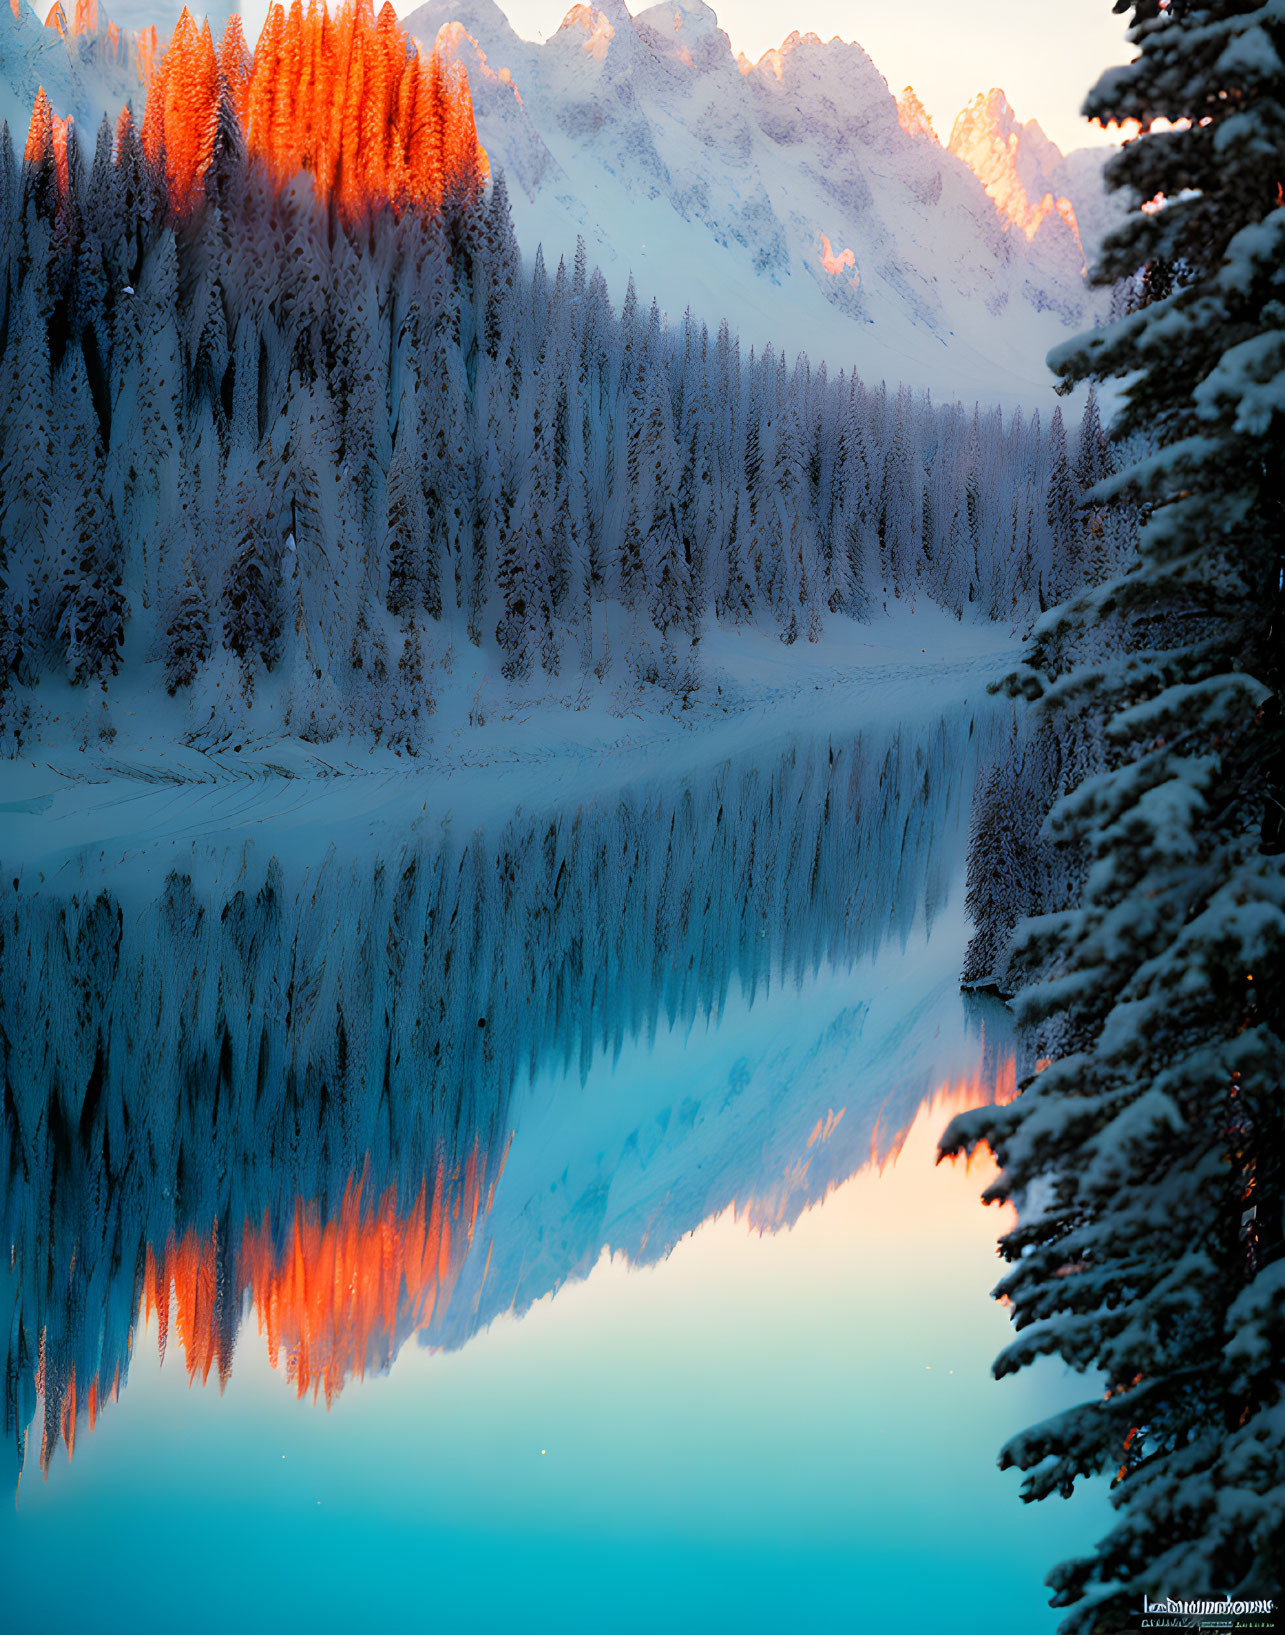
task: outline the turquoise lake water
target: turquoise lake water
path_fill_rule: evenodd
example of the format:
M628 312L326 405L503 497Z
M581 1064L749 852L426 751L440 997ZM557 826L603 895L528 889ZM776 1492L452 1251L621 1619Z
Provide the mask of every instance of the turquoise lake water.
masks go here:
M270 838L128 880L67 868L25 881L5 920L3 1013L9 1081L6 1443L13 1494L0 1522L8 1626L51 1630L401 1628L447 1631L877 1631L1052 1635L1043 1574L1105 1529L1102 1494L1025 1508L994 1458L1005 1436L1094 1388L1051 1369L996 1384L988 1368L1010 1331L990 1298L1004 1218L978 1201L989 1167L934 1164L936 1140L954 1110L1013 1090L1006 1013L961 998L963 838L978 738L959 720L915 744L801 742L768 764L742 763L573 813L516 814L484 831L296 868Z

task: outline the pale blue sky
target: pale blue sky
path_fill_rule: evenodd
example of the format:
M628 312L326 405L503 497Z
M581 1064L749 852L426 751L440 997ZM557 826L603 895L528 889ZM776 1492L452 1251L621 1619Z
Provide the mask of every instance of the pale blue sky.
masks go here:
M795 29L828 39L835 35L861 43L895 91L913 83L944 141L957 112L978 92L1000 85L1022 119L1037 118L1047 133L1065 149L1100 139L1077 115L1083 96L1103 66L1130 59L1122 18L1112 14L1111 0L922 0L904 6L880 0L710 0L735 48L755 59ZM572 0L498 0L518 32L527 38L540 39L556 29ZM394 0L404 14L420 0ZM644 9L646 0L626 0L634 12Z

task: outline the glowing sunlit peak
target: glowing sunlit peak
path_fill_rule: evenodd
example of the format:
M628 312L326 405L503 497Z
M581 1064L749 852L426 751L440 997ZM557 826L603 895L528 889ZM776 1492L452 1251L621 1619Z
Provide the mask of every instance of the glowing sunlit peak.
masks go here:
M911 85L907 85L897 100L898 119L901 126L908 134L917 137L924 137L936 143L938 139L930 117L921 100Z
M607 15L591 5L577 4L568 11L561 25L562 29L580 29L588 36L581 49L599 61L604 59L615 36L615 29Z
M445 61L459 59L466 41L469 47L473 74L491 85L501 85L507 88L520 105L524 99L507 66L494 70L477 41L459 21L443 24L436 37L434 49Z
M1022 179L1024 144L1034 144L1037 160L1042 151L1060 161L1061 154L1034 122L1021 126L1002 89L996 88L976 96L955 120L947 148L970 168L982 183L1003 218L1032 240L1049 215L1057 214L1070 227L1083 258L1083 251L1074 210L1069 200L1046 192L1032 200Z

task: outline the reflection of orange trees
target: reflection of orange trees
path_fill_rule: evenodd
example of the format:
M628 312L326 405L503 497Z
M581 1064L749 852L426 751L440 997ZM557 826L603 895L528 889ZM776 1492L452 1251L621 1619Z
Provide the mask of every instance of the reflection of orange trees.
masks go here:
M284 1366L300 1397L309 1393L330 1403L349 1377L363 1377L367 1366L388 1366L405 1334L424 1327L447 1307L461 1266L474 1238L483 1180L476 1144L456 1185L446 1188L442 1165L438 1167L430 1199L425 1183L408 1215L398 1216L395 1192L389 1189L372 1211L362 1211L363 1181L348 1186L338 1215L322 1225L315 1210L298 1204L284 1253L276 1252L266 1217L258 1231L247 1231L243 1245L245 1275L273 1367ZM488 1211L494 1188L493 1181L485 1199Z
M410 1210L399 1209L395 1187L371 1203L368 1173L347 1183L339 1210L324 1221L316 1205L298 1201L283 1241L275 1237L266 1213L258 1225L245 1222L237 1254L225 1253L217 1226L209 1232L190 1230L158 1252L148 1246L138 1312L139 1326L155 1320L161 1359L177 1337L190 1383L206 1383L213 1372L222 1387L230 1376L238 1319L248 1296L273 1367L282 1368L299 1395L331 1403L348 1379L390 1364L404 1339L445 1312L474 1238L479 1217L488 1215L505 1159L502 1155L491 1178L476 1143L464 1164L451 1175L440 1161L434 1177L423 1182ZM92 1429L104 1401L119 1394L119 1366L108 1389L96 1378L82 1391L71 1368L58 1375L47 1363L42 1339L35 1385L45 1404L40 1466L45 1472L60 1440L73 1456L78 1417L83 1413Z
M407 38L388 2L375 18L371 0L347 0L332 17L320 0L295 0L289 10L273 4L253 56L247 51L239 16L233 14L217 50L207 21L199 27L185 9L159 66L153 67L155 38L140 47L140 69L149 86L141 139L148 159L164 176L171 208L183 214L200 203L221 136L239 138L250 158L261 163L278 185L308 171L322 199L332 199L347 220L379 206L439 208L447 197L467 198L477 193L487 174L487 160L477 140L467 75L459 61L445 61L435 49L425 60ZM44 153L50 114L43 90L37 100L28 146Z

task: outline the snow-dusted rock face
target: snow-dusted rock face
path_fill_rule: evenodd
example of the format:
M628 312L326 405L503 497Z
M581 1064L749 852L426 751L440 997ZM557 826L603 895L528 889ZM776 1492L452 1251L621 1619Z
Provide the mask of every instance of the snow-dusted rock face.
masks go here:
M950 151L964 161L979 179L1003 216L1031 238L1058 201L1054 192L1054 174L1062 159L1061 151L1045 135L1034 119L1020 125L1002 90L995 88L978 96L956 117L948 145Z
M1067 330L1091 322L1099 298L1083 283L1083 257L1058 214L1032 238L1013 231L968 165L938 143L917 99L898 101L861 47L795 33L754 65L736 57L710 6L670 0L632 15L622 0L576 5L544 45L521 41L491 0L431 0L407 18L407 29L428 46L452 23L445 41L469 70L480 137L493 163L507 171L519 239L528 255L542 242L551 266L583 236L619 301L631 271L643 299L654 293L673 316L688 307L712 325L726 315L746 346L772 343L864 374L928 386L947 395L1028 398L1048 389L1043 355Z
M912 86L906 86L897 100L899 122L907 133L913 136L922 136L936 142L938 138L931 119L921 100Z
M993 89L974 98L955 120L947 147L977 175L1003 217L1026 235L1037 258L1047 265L1069 265L1074 250L1083 263L1093 264L1104 235L1122 219L1126 208L1121 200L1108 198L1102 175L1106 149L1082 148L1065 155L1033 119L1020 123L1002 90Z

